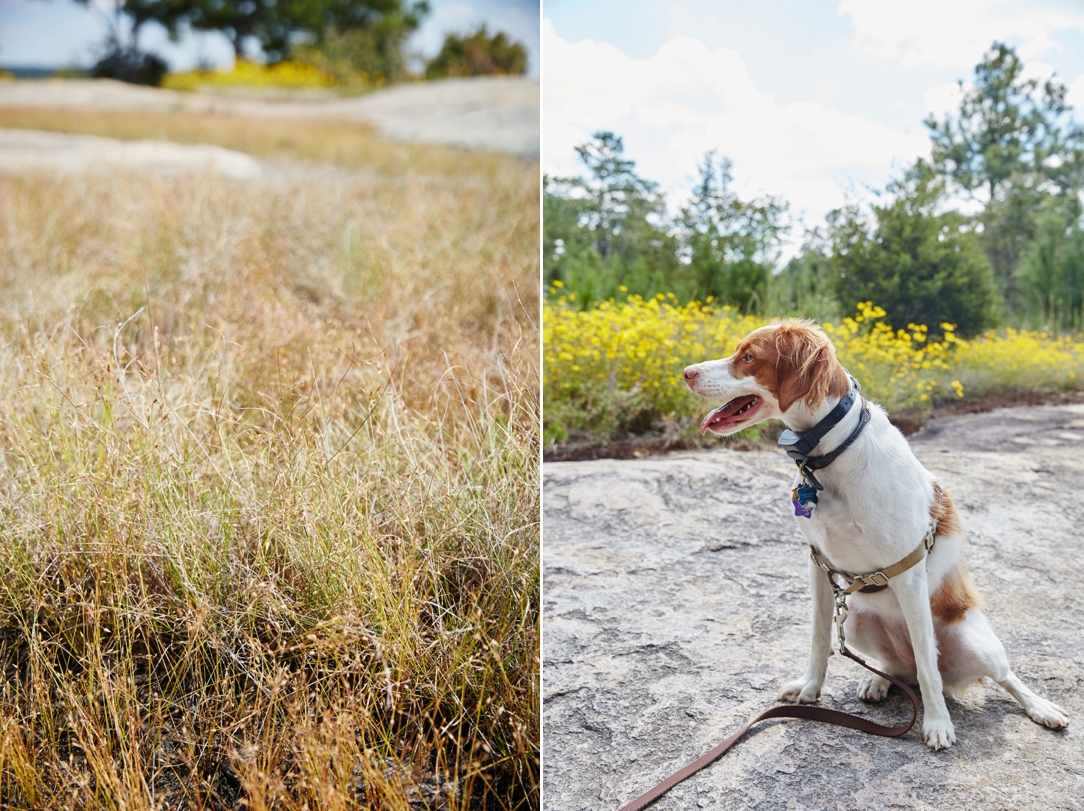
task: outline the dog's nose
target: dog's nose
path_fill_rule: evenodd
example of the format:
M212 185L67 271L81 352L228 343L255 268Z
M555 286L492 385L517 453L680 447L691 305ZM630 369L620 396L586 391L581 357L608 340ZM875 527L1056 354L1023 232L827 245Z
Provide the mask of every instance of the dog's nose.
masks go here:
M687 384L692 384L696 380L699 375L699 370L694 366L685 367L684 374L684 378Z

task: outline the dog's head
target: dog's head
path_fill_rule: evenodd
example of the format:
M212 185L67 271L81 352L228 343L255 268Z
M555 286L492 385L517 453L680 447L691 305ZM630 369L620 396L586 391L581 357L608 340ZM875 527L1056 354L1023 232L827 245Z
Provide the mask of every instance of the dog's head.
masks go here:
M690 365L684 371L685 382L693 392L707 398L725 400L725 404L708 414L702 423L702 433L709 430L719 435L728 435L771 418L801 417L800 422L817 410L829 396L841 398L849 391L850 383L846 372L836 358L834 347L824 332L808 321L786 320L755 330L743 339L729 358Z

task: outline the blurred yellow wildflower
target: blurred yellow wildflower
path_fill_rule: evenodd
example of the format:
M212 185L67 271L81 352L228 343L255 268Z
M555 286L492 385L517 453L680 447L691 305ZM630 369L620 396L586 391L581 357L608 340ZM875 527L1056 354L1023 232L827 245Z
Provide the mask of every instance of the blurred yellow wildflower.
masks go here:
M682 306L671 293L646 299L634 294L623 302L607 301L586 312L575 305L572 296L561 296L560 283L555 281L543 309L543 382L547 407L562 403L573 409L584 398L596 400L607 391L635 394L643 408L660 418L688 420L706 410L705 403L691 395L683 384L682 369L689 364L728 356L742 337L770 320L740 313L730 307L690 302ZM954 324L943 323L941 337L931 337L923 324L895 330L883 321L886 311L868 301L859 305L854 316L820 325L834 343L839 360L861 383L864 395L890 409L911 408L927 411L937 399L964 397L965 386L977 396L1010 390L1077 387L1077 370L1084 372L1084 343L1071 336L1011 329L968 340L956 337Z
M340 83L334 75L308 63L287 60L271 65L267 65L249 60L239 59L231 70L197 70L168 74L163 81L163 87L178 90L194 90L202 86L235 86L301 88L327 88L336 86Z

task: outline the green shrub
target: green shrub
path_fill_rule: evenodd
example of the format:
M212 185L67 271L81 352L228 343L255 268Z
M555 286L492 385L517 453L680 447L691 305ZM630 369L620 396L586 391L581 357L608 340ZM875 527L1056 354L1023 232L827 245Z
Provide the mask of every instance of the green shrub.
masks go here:
M523 44L512 41L503 31L490 36L483 24L478 30L466 36L453 33L447 35L440 53L428 63L425 74L427 79L497 75L521 75L527 72L527 51Z
M296 46L293 51L293 59L312 65L334 76L342 86L362 89L366 86L398 81L410 78L402 45L416 27L401 18L391 18L371 27L346 29L329 28L318 43Z
M873 205L870 218L856 206L848 206L829 215L832 285L842 312L847 312L863 301L876 301L887 313L887 322L897 329L920 323L936 333L941 322L955 323L963 336L976 335L996 325L1001 303L989 262L983 252L977 235L964 216L955 211L939 212L943 185L911 176L888 187L896 197L887 205Z
M134 48L115 47L95 64L90 75L99 78L110 78L139 85L159 86L168 70L168 64L157 55L139 51Z

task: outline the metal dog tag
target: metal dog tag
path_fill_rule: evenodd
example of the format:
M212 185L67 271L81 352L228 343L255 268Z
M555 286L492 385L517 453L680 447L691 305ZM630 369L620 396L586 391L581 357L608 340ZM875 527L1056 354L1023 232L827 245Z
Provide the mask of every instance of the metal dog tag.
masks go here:
M815 506L813 501L803 505L797 497L792 500L794 507L796 517L811 518L812 513Z
M792 502L794 506L796 517L810 518L813 510L818 501L817 493L815 488L806 484L792 490Z

